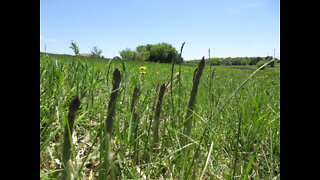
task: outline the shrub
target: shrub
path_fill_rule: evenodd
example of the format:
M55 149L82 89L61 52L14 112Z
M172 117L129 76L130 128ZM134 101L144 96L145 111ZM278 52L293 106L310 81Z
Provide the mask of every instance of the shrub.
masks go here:
M130 48L125 48L127 49L120 51L120 56L121 56L123 60L133 61L136 60L137 53L136 52L129 49Z
M150 55L148 61L156 62L167 63L171 63L173 58L176 59L176 55L178 54L177 50L170 44L166 43L158 43L160 44L153 45L151 46L150 51Z
M259 68L267 62L264 61L260 61L256 64L257 66ZM266 68L264 67L260 70L264 70Z
M209 65L213 66L217 66L221 64L223 60L223 58L210 58L206 60Z
M220 63L223 65L232 65L231 58L229 57L227 58L226 58Z
M272 56L268 56L264 59L267 61L269 61L273 59L273 57ZM275 61L271 62L269 65L270 67L274 67L275 63Z
M153 45L149 44L145 45L141 45L136 48L136 51L133 51L128 48L120 52L121 57L125 60L142 61L148 61L164 63L171 63L173 59L176 63L180 63L183 62L183 59L177 51L171 44L165 43L160 43Z
M250 58L249 59L249 65L255 65L260 61L263 59L260 57L252 57Z
M149 52L150 48L149 49L150 45L149 44L149 48L148 46L138 46L136 49L137 54L136 56L137 60L143 61L147 61L149 59L150 55L150 50Z

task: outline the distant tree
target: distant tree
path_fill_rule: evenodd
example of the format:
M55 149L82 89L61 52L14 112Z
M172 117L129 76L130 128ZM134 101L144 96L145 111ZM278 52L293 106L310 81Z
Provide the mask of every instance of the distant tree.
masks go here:
M176 60L175 58L176 62L176 63L180 64L184 62L184 59L182 57L182 51L184 47L185 43L184 41L181 46L180 51L176 56Z
M255 65L260 61L263 59L260 57L250 57L249 60L250 58L249 62L250 60L249 65Z
M242 65L241 62L242 58L236 57L235 58L231 58L230 60L232 65Z
M180 53L179 53L176 55L175 62L179 64L184 62L184 60Z
M177 51L171 44L165 43L161 43L153 45L150 44L137 46L135 51L133 51L128 48L119 52L123 60L140 61L148 61L166 63L171 63L172 61L173 60L178 63L183 61L183 58L179 55Z
M128 48L126 48L126 49L119 52L122 59L125 60L130 61L134 61L136 60L137 52L133 51Z
M68 48L71 48L74 52L76 56L80 55L78 46L77 46L75 42L71 41L71 46Z
M265 56L265 61L269 61L273 59L273 57L271 56L267 56L266 58ZM275 65L275 61L272 61L269 65L270 67L274 67Z
M94 46L90 54L92 55L90 56L97 57L101 57L102 51L103 50L99 49L95 46Z
M267 56L263 59L266 61L270 61L273 57L271 56Z
M264 61L260 61L255 65L259 68L267 62ZM266 68L264 67L260 70L264 70Z
M150 55L150 50L151 46L149 45L150 46L145 45L147 46L141 46L143 45L139 46L136 49L137 54L136 55L136 59L142 61L147 61L149 59Z
M223 60L223 58L209 58L206 60L208 64L212 66L216 66L221 65L221 64Z
M223 60L221 63L223 65L232 65L231 57L228 57L224 59Z
M167 63L171 63L173 58L176 58L176 56L178 53L176 49L170 44L166 43L158 43L160 44L153 45L151 46L150 51L150 56L148 60L149 61L156 62Z

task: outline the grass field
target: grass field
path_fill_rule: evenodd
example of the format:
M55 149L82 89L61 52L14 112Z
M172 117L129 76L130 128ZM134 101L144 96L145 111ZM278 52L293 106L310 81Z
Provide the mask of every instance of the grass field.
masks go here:
M244 69L227 66L205 66L199 84L192 119L192 127L190 137L185 137L184 128L193 81L194 72L197 66L175 65L172 74L172 65L148 62L114 61L86 58L40 54L40 167L41 179L56 179L62 176L64 170L63 153L65 127L68 121L69 104L75 96L79 97L81 104L74 120L71 142L71 162L66 171L75 179L280 179L280 66L268 67L264 70L260 70L249 79L247 79L258 67L249 65ZM107 144L104 143L106 120L108 114L108 105L112 91L113 73L117 67L120 71L122 78L113 116L112 133ZM162 84L166 85L162 103L158 103L159 91ZM133 98L135 86L139 86L139 92L137 97ZM188 138L187 144L181 143L183 138ZM156 114L158 104L160 104L160 114ZM157 118L159 121L158 128L154 129ZM134 98L134 112L131 104ZM140 70L143 65L146 69Z

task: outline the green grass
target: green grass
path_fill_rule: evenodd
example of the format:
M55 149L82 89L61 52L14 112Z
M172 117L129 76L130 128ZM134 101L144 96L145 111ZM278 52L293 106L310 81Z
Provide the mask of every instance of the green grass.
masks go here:
M193 179L226 179L234 177L236 179L280 179L280 66L259 71L253 76L236 92L239 87L257 68L256 66L247 66L254 69L236 69L231 66L205 66L199 84L193 118L192 129L188 143L183 146L180 141L181 137L185 137L183 129L191 91L194 72L198 65L181 65L181 87L179 87L178 75L172 78L173 83L171 92L171 64L164 64L145 62L123 62L115 60L110 63L106 60L62 55L40 54L40 170L42 179L59 178L63 172L62 157L62 150L64 131L64 123L67 119L69 103L77 95L82 103L74 122L73 140L74 156L71 161L79 179L97 179L103 167L100 161L100 146L108 110L108 104L112 90L112 72L117 68L121 71L122 78L113 121L111 144L114 168L114 179ZM158 131L159 141L157 147L158 151L153 151L153 133L152 128L160 86L165 83L167 87L162 102ZM138 126L132 123L133 115L131 108L133 89L139 84L139 95L135 101L134 107L138 120ZM139 66L146 66L146 74L140 74ZM185 149L191 149L186 156L182 156ZM175 65L174 74L178 73L178 66ZM139 129L132 130L133 125ZM139 157L138 166L135 159ZM174 111L171 109L174 102Z

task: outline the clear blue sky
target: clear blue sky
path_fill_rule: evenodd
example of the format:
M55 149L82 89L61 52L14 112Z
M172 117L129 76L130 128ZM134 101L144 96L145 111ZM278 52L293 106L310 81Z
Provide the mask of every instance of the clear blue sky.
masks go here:
M65 54L74 54L69 47L72 39L78 45L81 53L89 53L95 45L103 51L102 55L109 58L119 55L119 51L129 48L133 51L139 45L154 44L165 42L171 44L179 51L182 43L186 42L182 55L185 60L199 59L203 56L208 57L208 51L210 47L212 57L244 57L273 55L276 48L276 57L280 57L280 5L279 0L40 0L40 50L52 53Z

